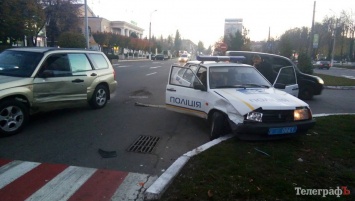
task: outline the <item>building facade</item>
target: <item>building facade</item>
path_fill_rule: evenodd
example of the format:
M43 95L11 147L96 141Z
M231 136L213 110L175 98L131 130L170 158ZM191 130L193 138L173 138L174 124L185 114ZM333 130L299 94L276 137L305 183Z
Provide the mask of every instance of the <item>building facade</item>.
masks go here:
M144 29L141 28L137 26L133 23L131 23L123 21L110 21L104 18L95 15L93 11L88 7L87 8L88 24L90 32L92 33L101 32L110 32L118 34L125 36L129 36L133 33L135 33L138 37L138 38L142 39ZM78 4L79 16L80 17L84 19L82 20L84 21L85 13L85 5L83 4ZM83 22L83 23L82 22L82 29L84 34L84 22Z
M229 36L231 34L234 36L236 32L238 32L242 33L243 27L243 19L241 18L229 18L225 19L224 31L224 35L227 36Z

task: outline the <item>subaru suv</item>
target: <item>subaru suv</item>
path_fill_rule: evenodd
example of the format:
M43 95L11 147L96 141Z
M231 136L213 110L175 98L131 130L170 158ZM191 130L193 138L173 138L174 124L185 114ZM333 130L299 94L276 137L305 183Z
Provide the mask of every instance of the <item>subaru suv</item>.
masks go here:
M115 72L111 64L103 52L81 49L43 48L34 47L32 48L13 48L5 50L0 53L0 136L9 136L20 132L29 120L30 115L39 112L71 107L87 104L96 109L103 108L115 92L117 85L115 78Z

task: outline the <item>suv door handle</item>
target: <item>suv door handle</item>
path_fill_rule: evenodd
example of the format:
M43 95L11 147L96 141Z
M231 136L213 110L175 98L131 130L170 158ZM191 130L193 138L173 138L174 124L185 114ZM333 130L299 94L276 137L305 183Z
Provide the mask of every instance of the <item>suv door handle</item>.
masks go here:
M175 92L177 91L173 88L168 88L167 91L170 91Z
M73 83L77 83L84 82L84 80L80 79L79 79L72 80Z
M95 73L93 73L89 76L97 76L97 74Z

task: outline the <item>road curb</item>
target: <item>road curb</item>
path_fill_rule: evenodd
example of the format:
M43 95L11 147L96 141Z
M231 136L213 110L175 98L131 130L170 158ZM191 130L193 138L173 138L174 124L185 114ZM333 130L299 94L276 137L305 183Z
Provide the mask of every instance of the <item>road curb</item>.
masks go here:
M168 187L183 167L189 160L192 157L218 144L221 142L231 138L235 136L236 135L230 134L211 141L196 148L184 154L175 161L157 180L145 191L144 195L144 199L147 200L158 200Z
M346 90L355 90L355 86L324 86L324 88L329 89Z
M200 146L184 154L180 157L157 179L155 181L144 193L144 200L156 200L160 199L162 195L172 182L173 180L188 161L192 157L218 144L223 141L227 140L235 136L235 135L231 134L216 139ZM324 113L320 113L322 114L314 114L313 117L321 117L339 115L355 115L355 113L334 113L330 114Z

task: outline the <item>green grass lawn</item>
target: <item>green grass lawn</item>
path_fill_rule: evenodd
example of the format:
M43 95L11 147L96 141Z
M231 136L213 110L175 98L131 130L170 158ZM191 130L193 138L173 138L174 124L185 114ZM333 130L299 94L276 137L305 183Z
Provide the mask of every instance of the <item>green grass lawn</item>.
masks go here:
M324 81L325 84L323 85L330 86L355 86L355 79L351 79L343 77L329 76L331 75L318 74L314 73L315 76L317 76L321 77Z
M235 138L229 139L190 159L160 200L194 200L198 201L207 200L221 201L236 200L355 200L355 114L345 116L318 117L316 126L305 135L285 140L277 141L255 142L241 141ZM309 189L335 189L345 185L351 192L350 196L341 195L338 199L337 195L329 195L324 198L320 195L296 195L296 188Z

